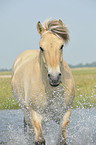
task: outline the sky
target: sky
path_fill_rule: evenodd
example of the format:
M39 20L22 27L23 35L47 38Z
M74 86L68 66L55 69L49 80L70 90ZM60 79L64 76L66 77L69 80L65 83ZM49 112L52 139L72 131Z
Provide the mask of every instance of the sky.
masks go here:
M85 64L86 63L90 63L94 61L96 61L96 1L94 0L47 0L49 1L41 0L0 0L0 69L4 69L5 68L9 69L13 67L12 66L17 56L24 51L30 49L39 49L39 45L40 35L38 34L36 26L38 21L39 21L43 24L45 20L50 18L55 19L61 19L68 27L70 38L70 39L69 43L65 46L63 54L64 58L65 61L69 64L75 65L81 63Z

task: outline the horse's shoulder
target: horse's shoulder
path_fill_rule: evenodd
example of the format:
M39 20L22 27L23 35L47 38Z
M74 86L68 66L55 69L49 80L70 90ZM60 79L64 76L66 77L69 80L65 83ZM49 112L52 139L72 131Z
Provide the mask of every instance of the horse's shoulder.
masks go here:
M70 91L70 94L72 91L72 94L70 95L75 96L75 86L74 81L71 70L68 65L64 60L63 62L63 68L64 72L63 75L64 81L63 79L64 83L65 81L66 87L67 85Z
M67 83L69 84L69 81L71 85L71 82L73 86L74 84L74 82L72 73L70 68L66 62L64 60L63 63L63 76Z
M67 63L63 60L63 65L64 73L71 74L71 71Z

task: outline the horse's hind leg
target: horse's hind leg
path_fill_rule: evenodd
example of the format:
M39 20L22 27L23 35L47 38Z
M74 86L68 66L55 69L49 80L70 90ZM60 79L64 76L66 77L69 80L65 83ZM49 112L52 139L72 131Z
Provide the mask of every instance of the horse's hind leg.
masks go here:
M32 124L34 128L35 132L35 145L45 145L45 140L43 136L41 125L41 121L42 117L36 112L32 110L30 114Z
M27 124L24 116L24 132L27 132Z
M33 129L32 131L33 127L32 129L32 123L31 123L29 111L23 108L24 116L24 132L28 132L28 134L32 134L32 133Z

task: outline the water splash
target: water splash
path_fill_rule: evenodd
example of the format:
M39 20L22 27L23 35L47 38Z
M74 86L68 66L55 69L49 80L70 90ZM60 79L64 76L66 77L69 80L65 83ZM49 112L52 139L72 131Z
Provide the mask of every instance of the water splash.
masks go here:
M93 107L93 109L80 109L72 110L68 131L67 140L68 145L78 145L96 145L96 111ZM35 136L31 135L31 136L26 132L24 133L23 112L20 110L2 110L4 111L0 111L0 144L7 145L28 145L32 145L34 141L33 137ZM58 137L58 132L59 126L53 121L47 122L47 120L44 122L42 122L42 126L44 135L46 141L46 145L56 145L56 141Z

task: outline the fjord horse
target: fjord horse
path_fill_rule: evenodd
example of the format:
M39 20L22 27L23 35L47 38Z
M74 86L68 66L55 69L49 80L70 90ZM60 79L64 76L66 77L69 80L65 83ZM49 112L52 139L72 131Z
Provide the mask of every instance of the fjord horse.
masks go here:
M57 145L65 145L66 143L66 136L67 132L66 131L70 116L71 112L71 108L74 96L75 96L75 89L74 82L71 71L66 63L63 59L63 50L64 44L68 42L69 38L68 30L61 20L51 20L49 21L45 21L44 26L39 22L37 24L37 29L40 35L41 35L40 44L39 42L40 49L38 50L29 50L25 51L17 57L12 69L12 88L14 95L22 106L24 112L25 118L26 123L28 124L28 119L27 114L24 108L27 108L27 112L29 112L29 116L35 132L35 144L38 145L45 145L45 140L42 131L41 122L44 118L48 118L49 120L53 120L59 124L60 124L60 129L57 142Z

